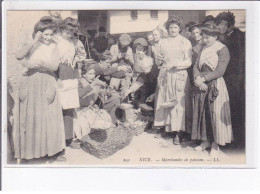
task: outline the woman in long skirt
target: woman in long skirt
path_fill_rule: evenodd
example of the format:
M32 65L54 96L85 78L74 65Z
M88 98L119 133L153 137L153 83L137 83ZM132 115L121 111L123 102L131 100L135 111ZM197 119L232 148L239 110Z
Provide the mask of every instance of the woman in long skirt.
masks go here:
M212 153L219 150L219 145L223 146L227 143L231 143L233 139L232 126L231 122L229 97L226 85L223 76L230 59L228 48L216 39L220 33L218 29L214 27L207 27L203 28L202 32L205 45L202 50L195 65L193 70L195 87L197 87L194 98L194 105L192 135L192 139L202 141L201 145L196 149L203 150L211 146L212 148Z
M56 23L49 17L44 17L35 25L33 33L34 39L31 43L24 46L17 52L16 57L19 60L25 59L24 64L26 66L27 70L20 83L18 94L19 98L16 103L18 108L14 119L15 125L14 138L15 158L28 160L36 158L40 158L46 156L53 156L65 149L65 141L64 126L62 114L62 108L60 102L56 76L54 72L57 70L59 62L59 53L56 45L52 40L54 32L56 31Z
M155 115L154 126L165 126L165 132L172 132L176 134L173 143L177 145L180 144L180 140L181 132L191 132L191 107L189 95L189 87L190 85L187 70L191 65L192 61L191 59L192 47L190 41L184 37L179 34L182 28L182 22L177 18L174 17L169 19L166 23L166 28L169 34L169 38L161 39L158 59L162 61L162 68L159 75L158 80L158 88L156 100L156 108ZM162 94L161 90L167 90Z

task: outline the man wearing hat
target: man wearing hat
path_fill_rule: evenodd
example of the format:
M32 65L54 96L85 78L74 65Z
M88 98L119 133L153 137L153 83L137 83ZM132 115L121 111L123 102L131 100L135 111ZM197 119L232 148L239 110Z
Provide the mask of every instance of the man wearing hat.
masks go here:
M186 37L191 43L193 47L196 43L196 42L193 37L190 30L189 29L193 26L197 24L194 22L190 22L186 24L185 27L185 31L183 35L185 36L183 37Z
M112 57L111 61L112 67L117 66L123 65L127 65L130 67L132 67L134 65L134 61L132 49L128 46L131 42L132 41L130 36L127 34L121 34L119 38L119 43L112 46L111 47L110 52L112 56ZM114 78L112 78L110 82L110 86L118 90L120 83L122 87L122 90L126 90L129 87L131 78L129 76L122 80Z
M98 56L99 56L107 49L108 45L108 39L106 37L106 31L104 27L102 26L100 26L98 32L97 31L97 36L94 40L94 46L96 53L94 53Z
M197 24L195 23L192 25L188 27L190 28L186 29L191 33L191 37L194 41L194 43L192 45L192 66L187 70L191 80L191 83L193 83L193 66L195 63L201 50L202 50L203 44L203 39L202 35L201 30L204 25L201 23Z
M130 36L127 34L121 34L119 38L119 43L111 47L110 51L112 55L111 63L112 62L116 63L120 63L122 60L126 63L130 63L128 64L133 65L134 62L132 49L129 46L132 40Z
M244 143L245 133L245 33L241 31L237 28L235 28L235 17L233 13L229 12L223 12L218 14L216 18L216 23L222 35L220 41L228 47L230 54L230 61L225 72L224 76L229 94L230 100L231 111L232 125L234 128L234 137L240 145Z

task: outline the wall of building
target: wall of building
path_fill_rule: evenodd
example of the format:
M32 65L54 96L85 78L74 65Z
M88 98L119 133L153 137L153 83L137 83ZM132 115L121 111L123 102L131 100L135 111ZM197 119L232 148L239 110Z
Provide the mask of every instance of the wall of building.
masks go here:
M155 28L163 22L167 21L168 17L168 11L159 11L158 14L158 19L152 19L150 16L150 11L138 11L138 18L135 20L131 19L131 11L108 11L108 15L110 26L109 32L112 34L124 33L145 32L153 30Z
M183 25L188 24L186 23L192 22L199 23L203 21L205 17L206 13L206 11L200 10L170 10L169 13L169 17L175 16L182 20L183 21Z

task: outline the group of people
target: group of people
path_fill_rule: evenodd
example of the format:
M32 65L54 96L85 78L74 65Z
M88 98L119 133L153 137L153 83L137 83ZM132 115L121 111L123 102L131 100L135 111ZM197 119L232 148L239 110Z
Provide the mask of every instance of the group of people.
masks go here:
M186 37L180 34L184 27L181 20L176 17L169 18L165 25L167 33L160 28L155 29L147 34L147 38L138 38L132 42L130 35L121 33L117 42L109 46L102 34L104 29L100 28L101 37L95 44L101 44L100 48L91 50L96 54L95 60L86 59L91 55L78 38L77 34L80 27L78 20L69 17L58 23L48 16L44 17L34 26L33 41L20 48L16 54L17 60L22 60L25 68L24 76L20 83L17 102L17 110L13 126L14 158L27 160L44 157L52 157L57 160L65 161L65 147L78 148L81 137L88 134L97 117L93 115L97 106L103 110L101 120L117 124L118 118L117 111L120 103L130 99L143 111L153 113L153 130L173 134L173 143L177 145L187 141L198 150L204 150L211 147L212 153L219 150L219 145L223 146L232 142L233 138L232 128L243 125L244 120L244 76L245 70L243 33L234 27L235 22L234 15L229 12L222 12L215 18L207 16L204 22L199 24L193 23L187 27ZM63 80L77 79L80 108L63 110L60 99L59 88L62 88ZM235 45L239 42L239 47Z

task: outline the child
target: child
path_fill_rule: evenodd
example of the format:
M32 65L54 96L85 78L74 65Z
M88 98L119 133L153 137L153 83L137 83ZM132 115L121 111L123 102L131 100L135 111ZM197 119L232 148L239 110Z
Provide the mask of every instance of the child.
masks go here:
M160 57L163 57L163 55L160 51L161 48L160 47L161 38L163 37L163 30L159 28L157 28L153 30L153 34L155 43L153 47L152 48L152 52L155 59L155 62L159 67L161 69L158 77L158 87L160 87L160 93L159 95L161 99L161 103L158 108L166 108L174 106L176 103L176 99L172 99L173 96L176 96L174 95L168 95L167 92L168 92L167 87L167 81L166 76L167 68L163 65L162 64L162 60L161 62Z

